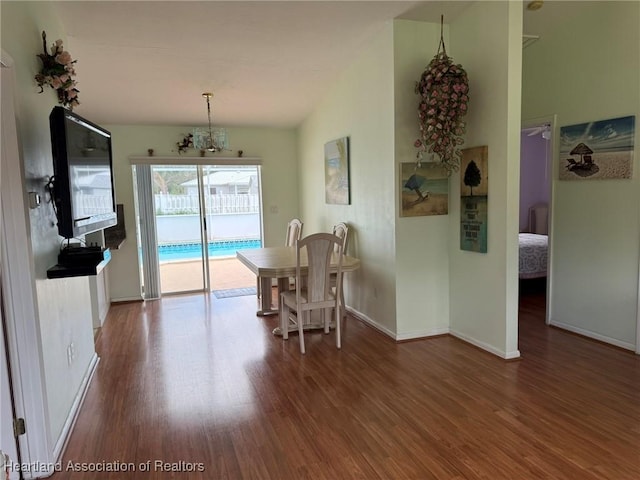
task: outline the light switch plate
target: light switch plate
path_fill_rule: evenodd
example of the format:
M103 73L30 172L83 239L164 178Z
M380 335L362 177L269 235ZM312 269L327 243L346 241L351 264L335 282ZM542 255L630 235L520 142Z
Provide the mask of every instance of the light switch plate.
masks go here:
M40 195L36 192L28 192L29 206L30 209L34 209L39 207L41 204L41 199Z

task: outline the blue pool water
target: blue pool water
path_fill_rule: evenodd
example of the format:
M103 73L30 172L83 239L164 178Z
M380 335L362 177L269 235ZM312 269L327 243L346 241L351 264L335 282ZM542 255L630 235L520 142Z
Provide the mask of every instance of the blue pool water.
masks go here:
M159 251L159 262L194 259L200 259L202 255L202 251L201 244L197 243L191 244L180 244L162 245L158 247ZM227 241L209 242L208 247L210 257L235 256L237 250L257 248L261 247L261 240L241 240L237 241Z

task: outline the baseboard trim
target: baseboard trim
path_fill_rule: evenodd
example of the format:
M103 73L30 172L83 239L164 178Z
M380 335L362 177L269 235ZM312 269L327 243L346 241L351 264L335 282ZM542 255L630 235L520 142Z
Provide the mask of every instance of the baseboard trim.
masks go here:
M137 302L141 302L144 300L143 297L139 296L137 297L129 297L113 298L109 301L113 304L114 303L126 303Z
M500 350L489 344L484 343L466 335L445 327L426 331L411 332L398 334L381 325L366 315L346 305L346 311L358 319L384 334L399 342L424 338L430 338L445 335L450 335L469 344L506 360L515 360L521 357L519 350L507 352Z
M395 339L398 341L417 340L415 339L427 338L445 335L449 334L449 329L445 327L446 328L440 328L429 330L410 332L401 333L395 335Z
M369 317L365 314L354 309L346 305L345 308L347 312L355 317L359 320L367 324L373 328L386 335L394 339L395 339L395 333L388 329L388 328L381 325Z
M426 330L413 332L409 332L398 334L381 325L366 315L346 305L346 309L350 314L379 331L399 342L445 335L449 333L449 328L442 328L430 330Z
M551 320L548 325L571 332L588 338L620 348L634 352L636 347L634 344L622 341L584 329L575 326Z
M55 445L53 452L53 458L59 461L67 445L70 434L77 419L78 414L86 396L87 391L100 359L96 353L94 353L85 375L83 379L78 392L71 407L69 414L64 424L60 435Z
M520 358L520 354L519 350L512 351L508 352L503 351L497 348L492 345L480 341L474 338L460 332L454 330L450 330L449 334L463 341L488 352L501 358L507 360L511 360L515 359Z

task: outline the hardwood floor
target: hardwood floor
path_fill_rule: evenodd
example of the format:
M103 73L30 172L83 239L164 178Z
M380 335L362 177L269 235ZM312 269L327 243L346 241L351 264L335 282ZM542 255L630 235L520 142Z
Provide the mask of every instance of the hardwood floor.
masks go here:
M257 318L255 297L219 299L203 295L171 297L155 302L113 305L96 346L101 359L62 461L63 472L54 474L54 480L97 478L102 479L337 479L618 479L640 479L640 356L544 326L544 298L533 293L522 299L520 318L520 361L506 362L450 336L398 343L349 316L344 325L342 351L336 351L334 334L306 333L307 355L301 356L296 336L286 342L270 333L278 317ZM96 474L76 471L93 465L122 471Z

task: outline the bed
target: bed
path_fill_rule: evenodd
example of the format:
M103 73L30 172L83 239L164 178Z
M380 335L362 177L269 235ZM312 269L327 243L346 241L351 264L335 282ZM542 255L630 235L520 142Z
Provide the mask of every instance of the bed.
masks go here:
M525 279L541 278L547 276L548 240L548 205L545 203L539 203L529 207L529 232L519 233L519 279Z
M519 278L524 279L541 278L547 276L547 265L548 235L529 233L519 233Z

